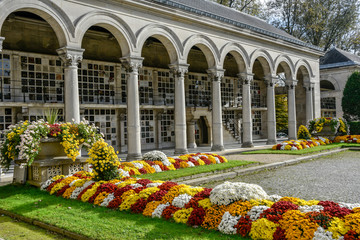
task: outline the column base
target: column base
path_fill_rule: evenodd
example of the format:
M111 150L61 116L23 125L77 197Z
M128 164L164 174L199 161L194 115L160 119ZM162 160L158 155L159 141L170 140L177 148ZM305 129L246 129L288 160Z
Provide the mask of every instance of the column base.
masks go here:
M253 148L254 146L252 142L246 142L242 143L242 146L240 147L245 148Z
M186 149L175 149L174 154L177 155L181 155L188 154L188 150Z
M197 144L195 143L189 143L188 146L188 148L197 148Z
M142 154L140 153L129 153L126 158L126 161L141 160L142 160Z
M277 144L277 140L272 140L268 139L266 144L269 145L273 145Z
M224 149L225 151L224 146L220 145L213 145L211 149L211 151L224 151Z

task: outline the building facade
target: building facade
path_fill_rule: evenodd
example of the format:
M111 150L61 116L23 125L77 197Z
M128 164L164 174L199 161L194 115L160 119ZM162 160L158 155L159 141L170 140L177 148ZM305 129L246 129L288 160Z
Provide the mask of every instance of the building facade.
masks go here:
M101 1L87 0L0 0L0 75L1 83L0 128L5 129L9 124L26 119L34 120L41 117L46 108L59 109L64 121L80 121L83 117L96 124L105 135L105 139L119 151L128 152L128 160L141 159L141 151L148 149L174 148L176 154L186 153L188 147L195 147L199 144L211 146L212 150L224 150L224 143L241 141L242 146L251 147L254 138L267 138L270 145L276 143L275 86L280 74L284 79L288 96L289 138L296 139L297 126L321 115L320 102L319 59L322 54L321 49L304 43L259 19L206 0L105 0Z
M356 71L360 71L360 57L354 54L336 48L332 48L321 58L320 65L320 76L321 98L321 115L324 117L343 117L342 104L343 91L345 87L347 81L351 74Z

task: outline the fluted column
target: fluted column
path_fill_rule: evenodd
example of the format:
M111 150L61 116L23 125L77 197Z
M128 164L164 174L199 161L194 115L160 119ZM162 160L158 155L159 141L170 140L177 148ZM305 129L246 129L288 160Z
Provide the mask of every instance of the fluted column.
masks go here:
M224 76L224 70L222 69L209 69L208 72L209 78L211 79L212 83L212 147L211 151L223 151L224 149L223 138L223 129L222 116L221 93L221 81Z
M311 82L303 84L306 91L306 122L308 122L314 118L313 112L313 95L314 83L309 83Z
M127 121L128 143L128 150L127 161L138 160L142 158L141 149L141 135L140 116L139 93L138 86L139 76L139 70L142 66L143 58L139 57L126 57L121 59L122 64L126 71L127 77Z
M295 88L297 84L297 80L286 80L286 84L288 91L288 135L289 139L297 139L297 135L296 118L296 107L295 92Z
M187 148L186 122L186 116L185 93L185 86L184 81L185 75L188 70L188 64L177 64L175 65L169 65L170 68L174 76L175 84L175 150L174 154L177 155L184 154L188 153Z
M265 80L267 87L267 132L268 137L267 144L269 145L273 145L277 143L276 138L276 120L275 99L275 89L274 89L277 78L277 77L271 76L266 79Z
M251 93L250 91L251 83L253 80L253 74L246 73L243 73L239 74L240 79L242 82L242 103L243 101L242 107L243 129L243 138L242 147L253 147L252 131L252 127L251 106Z
M64 91L65 113L65 121L70 122L74 120L76 122L80 122L80 105L79 100L78 77L78 63L82 61L84 49L76 48L64 47L57 50L58 54L64 63L64 83L65 87Z
M0 37L0 52L2 52L3 46L3 41L6 39L4 37Z

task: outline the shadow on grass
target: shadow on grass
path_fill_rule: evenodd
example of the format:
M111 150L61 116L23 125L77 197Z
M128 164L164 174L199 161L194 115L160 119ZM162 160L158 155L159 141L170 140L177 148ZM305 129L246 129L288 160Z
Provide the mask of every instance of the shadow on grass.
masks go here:
M0 207L6 210L28 217L39 220L82 235L95 239L196 239L243 239L238 235L224 235L217 231L211 231L201 228L193 228L184 224L180 224L162 219L155 219L136 214L129 212L122 212L101 207L96 206L76 200L64 199L61 197L52 196L47 192L43 192L36 188L29 186L16 186L11 185L0 187Z

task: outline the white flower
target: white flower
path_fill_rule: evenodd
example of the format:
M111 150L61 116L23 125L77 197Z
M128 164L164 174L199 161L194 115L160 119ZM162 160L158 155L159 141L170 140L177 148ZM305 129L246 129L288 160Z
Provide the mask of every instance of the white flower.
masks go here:
M270 195L269 198L270 201L275 202L279 201L282 197L278 195Z
M247 214L253 222L254 221L255 221L260 218L261 213L266 210L270 208L269 207L262 205L258 206L256 206L252 207L250 211L247 212Z
M190 161L187 162L187 163L189 167L195 167L195 165Z
M185 208L183 207L191 200L192 196L187 194L182 194L178 196L173 199L172 204L173 206L181 208Z
M223 233L226 234L235 234L237 233L237 229L234 227L237 223L241 217L242 216L232 216L229 212L225 212L223 216L222 215L222 220L218 227L218 230Z
M231 183L233 182L226 182L219 185L214 188L211 192L209 197L212 204L223 205L227 205L239 200L248 201L252 199L268 199L269 197L265 191L258 185L239 182Z
M171 203L168 203L164 204L159 204L155 210L154 210L152 214L152 218L161 218L162 213L165 208L171 205L169 204Z
M156 164L152 166L155 170L157 172L162 172L162 171L159 165Z
M334 240L335 238L333 238L333 233L329 231L328 231L323 228L319 226L315 232L314 235L313 240ZM336 238L338 239L343 239L343 237L339 237L341 238Z
M360 203L353 203L355 204L347 203L339 202L339 206L342 207L343 207L347 208L351 210L355 208L360 208Z
M146 185L147 188L154 187L156 187L162 185L162 183L150 183Z
M107 207L110 202L115 198L114 195L114 193L110 193L103 201L100 206Z
M141 187L142 187L142 185L138 183L133 183L135 184L131 184L129 185L133 187L133 189L135 189Z
M303 205L305 206L301 206L300 205L299 210L304 213L313 212L319 212L323 210L324 208L323 206L319 205L311 205L313 206Z
M135 167L135 168L140 169L142 169L144 167L143 164L136 162L132 162Z
M123 176L124 177L130 177L130 176L129 172L124 170L120 168L121 169L117 169L118 174Z

